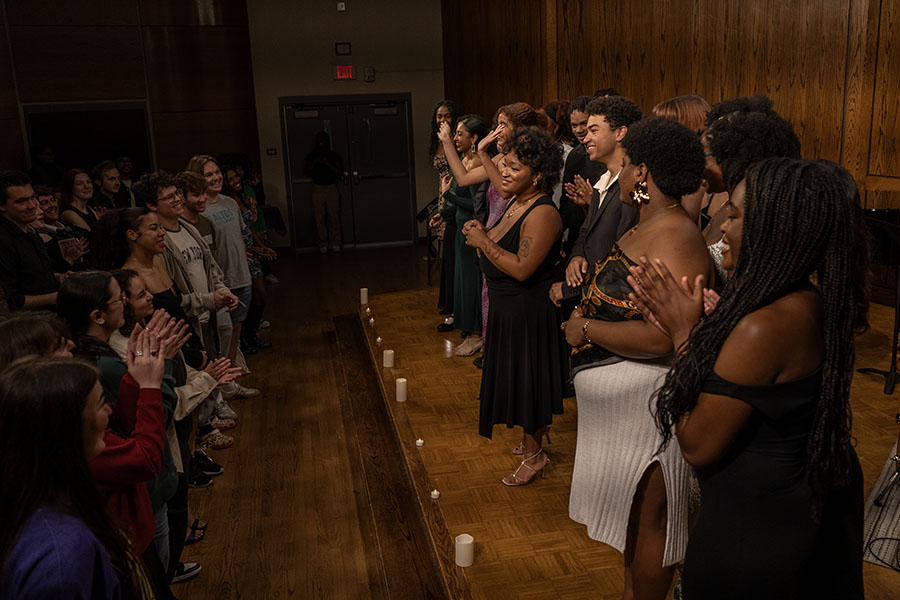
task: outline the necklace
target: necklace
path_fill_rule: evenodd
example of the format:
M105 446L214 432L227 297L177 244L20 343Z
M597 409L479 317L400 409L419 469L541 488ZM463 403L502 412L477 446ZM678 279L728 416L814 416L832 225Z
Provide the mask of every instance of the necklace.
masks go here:
M507 219L511 219L514 214L521 208L527 204L530 204L534 198L530 198L522 202L515 202L513 207L507 212L505 216Z
M623 236L623 238L628 237L634 234L641 224L640 221ZM681 206L680 202L676 202L665 207L666 210L675 208ZM648 222L656 218L657 214L648 219ZM659 215L666 214L660 211Z

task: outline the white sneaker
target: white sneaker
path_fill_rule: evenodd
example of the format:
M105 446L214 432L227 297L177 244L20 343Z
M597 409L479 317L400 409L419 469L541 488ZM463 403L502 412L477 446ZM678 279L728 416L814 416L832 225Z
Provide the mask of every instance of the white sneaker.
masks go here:
M264 320L260 323L259 328L261 329L265 329L270 327L271 325L269 321L265 320Z
M238 414L227 402L220 394L216 401L216 403L213 412L214 416L223 419L238 419Z
M235 382L232 382L220 388L225 399L242 399L258 397L262 394L258 389L252 388L247 388Z

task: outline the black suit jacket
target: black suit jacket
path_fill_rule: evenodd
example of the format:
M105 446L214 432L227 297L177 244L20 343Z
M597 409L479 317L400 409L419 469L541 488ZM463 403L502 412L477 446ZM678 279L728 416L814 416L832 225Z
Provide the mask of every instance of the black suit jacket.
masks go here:
M602 204L599 204L599 192L594 190L587 215L569 257L570 262L574 256L584 257L590 266L608 255L614 242L615 242L638 222L639 210L635 207L621 203L618 179L609 189ZM582 286L573 289L564 280L562 288L563 300L570 300L580 296Z

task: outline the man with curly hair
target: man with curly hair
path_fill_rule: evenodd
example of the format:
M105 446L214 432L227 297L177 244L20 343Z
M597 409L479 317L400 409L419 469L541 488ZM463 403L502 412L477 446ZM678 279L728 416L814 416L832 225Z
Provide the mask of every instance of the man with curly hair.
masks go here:
M632 100L619 96L608 96L593 99L584 109L588 116L587 129L583 143L591 161L604 164L608 170L594 184L587 215L570 254L564 281L554 283L550 291L550 299L557 305L571 309L580 297L585 274L594 263L607 255L615 241L638 222L639 213L636 208L623 205L619 198L618 174L621 170L624 153L621 143L630 125L641 119L643 115L638 107Z

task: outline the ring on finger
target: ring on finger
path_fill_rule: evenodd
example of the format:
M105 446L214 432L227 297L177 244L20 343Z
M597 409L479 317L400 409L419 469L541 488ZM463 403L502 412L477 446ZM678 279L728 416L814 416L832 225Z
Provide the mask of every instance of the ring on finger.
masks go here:
M134 351L134 353L135 356L139 357L143 356L143 351L139 350Z

